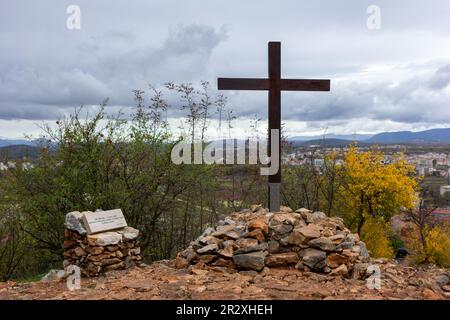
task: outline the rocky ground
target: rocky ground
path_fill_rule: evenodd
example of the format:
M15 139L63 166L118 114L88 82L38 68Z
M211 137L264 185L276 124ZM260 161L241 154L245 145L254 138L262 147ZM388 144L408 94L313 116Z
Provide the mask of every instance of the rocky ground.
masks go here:
M450 269L427 268L422 270L399 265L395 261L379 260L372 260L371 263L379 265L381 270L381 286L379 290L367 288L366 281L319 274L307 271L301 271L294 268L265 268L262 272L250 271L237 271L220 267L206 267L202 269L192 266L186 269L178 269L174 267L176 261L161 261L148 266L134 267L127 270L112 271L98 278L82 278L81 289L72 292L68 290L64 279L21 284L12 282L0 283L0 299L103 299L107 300L114 299L158 300L163 299L193 299L197 300L212 299L228 300L235 299L418 299L450 299Z

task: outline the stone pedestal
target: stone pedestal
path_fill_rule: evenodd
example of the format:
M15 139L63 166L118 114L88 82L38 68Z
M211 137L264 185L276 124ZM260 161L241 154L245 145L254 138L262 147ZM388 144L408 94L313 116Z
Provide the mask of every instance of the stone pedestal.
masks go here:
M79 266L83 275L88 276L97 276L101 274L112 270L125 269L140 263L141 259L139 241L138 242L139 231L129 226L115 230L96 233L88 235L82 221L83 213L73 212L66 215L66 225L64 247L64 267L71 265L75 265Z

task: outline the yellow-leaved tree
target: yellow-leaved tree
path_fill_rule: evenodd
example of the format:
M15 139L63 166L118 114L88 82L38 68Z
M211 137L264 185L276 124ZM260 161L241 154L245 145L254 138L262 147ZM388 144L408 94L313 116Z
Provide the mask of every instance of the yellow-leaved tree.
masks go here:
M393 215L399 212L402 207L406 209L413 208L416 204L417 199L416 192L418 187L418 183L414 176L414 167L406 162L400 155L395 157L390 163L385 163L383 154L378 150L374 149L367 151L363 151L359 152L356 146L351 146L348 151L344 153L344 161L342 173L343 182L340 187L339 192L339 197L344 209L343 217L348 225L360 234L365 223L369 218L383 221L387 223Z

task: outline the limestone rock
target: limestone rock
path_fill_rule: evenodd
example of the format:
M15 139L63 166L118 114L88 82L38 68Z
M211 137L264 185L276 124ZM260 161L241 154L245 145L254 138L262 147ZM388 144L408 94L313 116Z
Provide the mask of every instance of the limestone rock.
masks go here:
M131 227L127 226L117 231L117 233L121 234L123 236L123 240L126 241L131 241L137 239L139 235L139 230L135 229Z
M348 274L348 270L345 264L343 264L338 267L332 270L330 274L330 275L334 275L345 276Z
M251 238L255 238L256 239L260 242L261 242L265 241L265 237L261 229L255 229L247 234L247 237Z
M328 238L324 237L320 237L312 240L308 242L308 245L311 247L323 250L324 251L334 251L335 249L335 244Z
M243 248L254 247L258 245L258 240L251 238L244 238L242 239L236 240L235 243L239 248Z
M87 238L88 244L92 246L102 246L115 245L121 242L122 240L122 235L116 232L105 232L103 233L88 235Z
M266 267L275 267L295 266L300 270L346 277L351 273L354 279L362 279L366 277L367 262L370 258L364 243L346 228L341 218L333 217L328 217L322 212L312 212L306 209L300 209L294 212L289 208L282 208L281 212L271 213L257 205L251 209L234 213L220 221L216 228L209 228L196 240L192 242L187 250L183 251L182 258L192 264L217 268L227 268L259 271Z
M299 260L298 254L294 252L289 252L285 253L281 253L268 255L266 259L266 265L269 267L281 267L291 265L296 265Z
M347 264L349 261L349 257L337 253L333 253L329 255L328 255L326 259L326 265L330 267L331 268L336 268L341 265L343 264Z
M226 245L223 249L218 252L220 256L228 258L232 258L233 254L233 245L231 244Z
M306 265L311 268L315 268L319 263L324 261L327 257L326 252L319 250L311 248L307 248L300 251L299 255L300 255L303 264Z
M257 218L250 221L249 220L248 226L248 230L250 231L257 230L261 230L266 236L268 233L269 227L265 219L261 218Z
M320 228L316 225L310 224L310 225L302 227L296 227L292 232L288 240L290 244L299 245L308 243L311 240L315 238L319 238L321 236L320 232Z
M234 255L233 260L234 264L240 268L250 270L261 271L265 266L265 260L266 254L262 252L253 252L251 253Z
M199 254L214 253L218 251L219 249L218 245L216 244L209 244L211 245L206 245L206 246L202 248L197 250L198 255Z
M77 212L79 211L75 211L67 214L66 213L65 220L65 227L70 230L75 231L81 235L83 235L87 233L82 221L83 213Z

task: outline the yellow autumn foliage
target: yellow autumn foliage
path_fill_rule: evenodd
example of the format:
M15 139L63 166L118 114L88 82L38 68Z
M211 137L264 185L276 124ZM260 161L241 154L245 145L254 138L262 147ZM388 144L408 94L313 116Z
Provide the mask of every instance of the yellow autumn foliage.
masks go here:
M427 232L427 254L430 262L441 266L448 267L450 266L450 228L447 226L436 226Z
M339 194L342 204L345 209L343 216L346 221L351 227L359 232L366 221L371 217L373 218L380 217L387 221L402 208L413 208L417 200L416 191L419 185L413 175L414 167L406 162L406 160L399 155L390 163L384 163L384 155L378 150L373 150L358 152L356 146L352 146L344 155L344 164L342 169L345 183L339 188Z
M391 231L389 225L385 222L380 219L375 219L369 218L362 228L361 235L361 240L365 242L366 246L370 253L372 257L377 258L393 258L394 254L393 249L390 245L390 242L388 237Z

